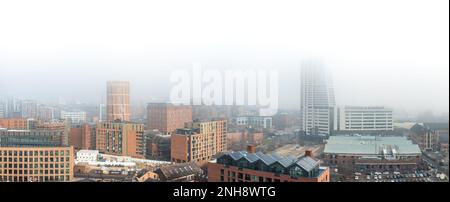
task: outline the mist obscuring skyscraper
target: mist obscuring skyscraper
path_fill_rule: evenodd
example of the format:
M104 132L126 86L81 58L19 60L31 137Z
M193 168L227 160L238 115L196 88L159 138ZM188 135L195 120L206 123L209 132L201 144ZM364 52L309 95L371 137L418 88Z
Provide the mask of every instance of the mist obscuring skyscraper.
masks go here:
M108 81L107 84L107 120L112 121L117 120L128 121L130 120L129 93L129 81Z
M5 101L1 99L0 100L0 118L6 118L7 116L7 106L6 101Z
M21 103L21 114L22 118L37 118L38 110L38 106L36 101L34 100L22 100Z
M107 112L106 114L107 109L105 104L100 104L99 107L99 121L102 122L107 120Z
M333 127L333 114L335 103L334 92L331 80L331 75L326 70L322 63L314 61L302 64L301 75L301 100L300 113L301 129L311 135L317 135L321 134L325 135L329 135Z

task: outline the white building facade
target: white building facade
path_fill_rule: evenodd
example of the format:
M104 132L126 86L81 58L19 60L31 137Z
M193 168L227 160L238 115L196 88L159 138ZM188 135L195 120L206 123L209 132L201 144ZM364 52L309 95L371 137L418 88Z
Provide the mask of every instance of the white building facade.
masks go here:
M86 112L82 111L69 112L67 111L61 111L61 119L64 119L69 121L69 123L74 124L76 124L85 123L87 119L87 115Z
M251 126L260 128L269 129L273 127L272 121L272 117L268 116L241 116L235 118L235 124L239 126Z
M300 120L301 130L310 135L329 135L333 127L333 115L335 102L334 91L332 86L331 75L327 73L324 66L319 62L310 62L302 65L301 74L301 86Z
M336 108L335 112L335 116L334 120L335 124L334 130L343 131L393 131L393 117L392 119L393 110L389 108L382 106L346 106L342 107Z
M99 158L99 151L97 150L81 150L77 152L76 157L77 162L97 162Z

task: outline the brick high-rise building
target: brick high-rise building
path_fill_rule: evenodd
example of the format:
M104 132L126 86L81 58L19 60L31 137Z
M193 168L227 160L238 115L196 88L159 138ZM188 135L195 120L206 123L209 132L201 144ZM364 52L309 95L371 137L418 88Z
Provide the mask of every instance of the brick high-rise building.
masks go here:
M185 122L192 122L192 106L185 106L181 105L177 106L172 104L164 103L150 103L147 107L147 111L148 129L152 130L157 128L161 133L166 134L173 134L176 129L184 127Z
M115 155L128 156L139 158L144 158L146 147L144 137L144 125L142 124L127 122L117 121L112 122L101 122L97 124L96 137L96 149L103 153Z
M120 120L123 121L130 121L130 108L129 103L130 105L129 90L129 81L108 81L107 84L107 120L110 121Z
M93 143L92 140L93 140L92 135L95 134L93 130L95 130L95 127L92 127L88 124L82 124L80 125L73 125L70 130L69 141L69 145L73 146L75 150L83 150L81 149L87 150L91 150L95 148L95 140Z
M206 164L216 153L226 151L227 147L227 141L226 137L227 131L227 120L213 120L211 121L199 121L187 123L185 124L185 128L177 129L176 134L173 134L171 138L171 156L172 162L180 163L187 162L194 162L201 166L205 166Z

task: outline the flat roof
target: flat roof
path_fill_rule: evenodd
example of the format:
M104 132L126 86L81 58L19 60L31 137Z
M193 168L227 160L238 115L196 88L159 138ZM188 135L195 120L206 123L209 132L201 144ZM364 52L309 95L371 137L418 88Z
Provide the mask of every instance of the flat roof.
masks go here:
M383 149L391 150L395 148L396 154L421 154L421 151L418 145L411 143L413 142L405 137L383 136L330 136L325 146L324 153L349 154L359 154L374 155L378 155L382 154Z

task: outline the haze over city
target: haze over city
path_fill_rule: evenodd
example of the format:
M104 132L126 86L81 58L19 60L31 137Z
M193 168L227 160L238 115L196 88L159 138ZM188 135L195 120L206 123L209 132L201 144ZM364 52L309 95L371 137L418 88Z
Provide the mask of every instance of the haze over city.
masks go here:
M64 200L78 196L99 197L102 202L108 197L129 202L160 198L167 200L217 200L239 199L286 201L296 199L312 201L336 201L337 197L360 200L372 196L386 196L396 201L405 201L423 195L430 202L440 201L442 187L449 183L449 1L445 0L230 0L226 1L214 0L41 0L0 1L0 200L4 195ZM374 182L380 187L363 187ZM340 183L355 187L333 186Z
M279 108L299 109L300 91L300 68L303 60L322 60L332 73L337 105L382 105L413 113L431 110L437 114L448 113L449 87L449 40L448 1L382 1L372 2L350 1L279 2L269 1L229 1L225 2L207 1L172 1L156 2L134 1L94 1L61 2L57 1L12 1L0 3L0 96L15 96L55 102L60 98L79 100L83 102L97 103L104 99L107 80L130 80L131 102L167 101L171 85L169 78L172 71L178 69L192 70L192 63L200 63L206 69L279 69Z

